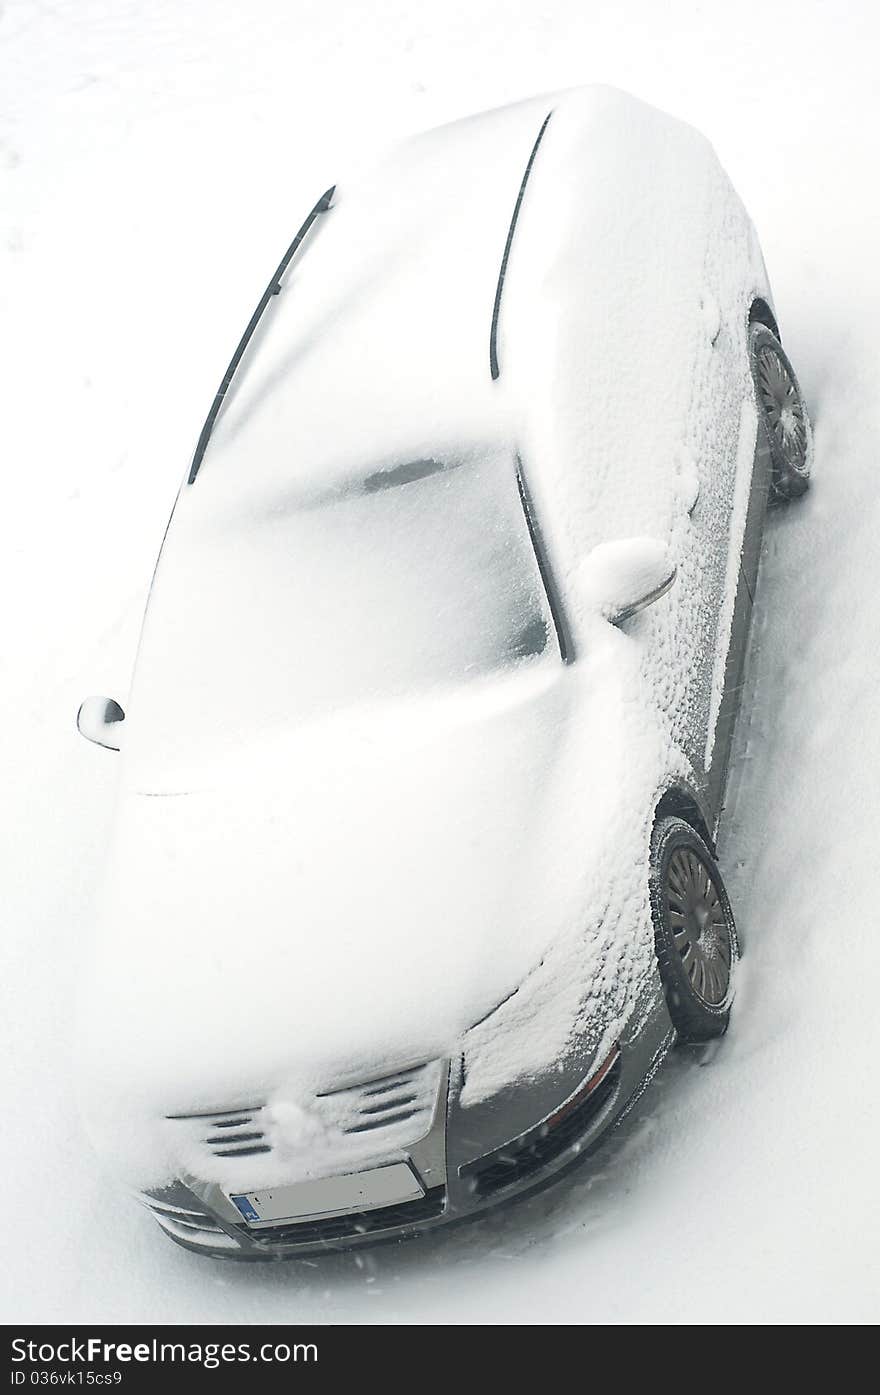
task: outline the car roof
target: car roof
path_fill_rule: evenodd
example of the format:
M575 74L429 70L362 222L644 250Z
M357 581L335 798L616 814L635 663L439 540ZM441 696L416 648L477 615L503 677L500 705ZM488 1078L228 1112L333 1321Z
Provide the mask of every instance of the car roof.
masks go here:
M489 367L490 330L501 262L524 169L550 105L539 98L485 117L471 118L405 141L368 170L338 182L329 211L318 220L284 279L282 292L269 307L237 374L215 427L199 482L228 467L237 477L249 472L245 457L256 456L263 467L282 441L290 444L276 483L293 472L303 488L360 470L369 475L387 461L401 463L494 432L498 408Z
M631 472L644 506L634 517L644 533L663 534L669 509L669 471L681 447L704 289L707 246L733 195L707 141L693 129L614 89L594 87L537 97L412 137L351 178L340 177L328 212L317 219L256 330L220 412L195 489L206 508L212 496L247 512L249 500L263 509L277 494L309 500L389 467L506 441L523 454L533 495L555 543L575 556L614 527L601 492L610 471ZM493 377L490 349L494 316L498 373ZM743 229L730 257L743 259ZM498 300L499 274L507 254L503 293Z

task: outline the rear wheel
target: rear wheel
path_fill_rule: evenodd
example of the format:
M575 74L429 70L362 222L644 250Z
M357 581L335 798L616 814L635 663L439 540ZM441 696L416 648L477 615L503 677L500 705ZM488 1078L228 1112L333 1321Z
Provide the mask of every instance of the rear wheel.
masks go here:
M809 417L792 365L776 336L764 324L754 323L750 330L750 356L758 408L767 434L772 462L771 487L776 498L786 500L798 497L808 489L810 476L811 436Z
M709 848L691 826L677 817L659 819L652 838L650 888L657 960L671 1018L681 1041L705 1041L723 1034L728 1026L738 948L735 925L730 903L721 875Z

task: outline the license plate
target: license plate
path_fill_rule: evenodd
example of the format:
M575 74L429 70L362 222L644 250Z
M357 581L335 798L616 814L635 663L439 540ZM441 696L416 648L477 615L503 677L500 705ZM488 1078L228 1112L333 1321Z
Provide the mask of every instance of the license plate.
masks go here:
M251 1193L229 1195L230 1199L245 1221L253 1225L311 1219L319 1219L416 1200L424 1196L424 1190L409 1163L396 1163L365 1171L333 1177L313 1179Z

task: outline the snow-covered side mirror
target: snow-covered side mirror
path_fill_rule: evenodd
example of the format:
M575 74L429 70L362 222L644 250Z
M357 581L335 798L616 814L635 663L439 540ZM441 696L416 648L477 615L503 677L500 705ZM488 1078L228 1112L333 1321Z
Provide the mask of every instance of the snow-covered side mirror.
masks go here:
M654 602L670 589L676 577L676 569L667 544L645 536L602 543L595 547L580 566L578 573L579 592L588 608L602 614L610 623L617 624Z
M119 751L122 732L121 727L125 714L119 703L110 698L94 696L84 700L79 709L77 716L77 727L81 735L90 741L109 749Z

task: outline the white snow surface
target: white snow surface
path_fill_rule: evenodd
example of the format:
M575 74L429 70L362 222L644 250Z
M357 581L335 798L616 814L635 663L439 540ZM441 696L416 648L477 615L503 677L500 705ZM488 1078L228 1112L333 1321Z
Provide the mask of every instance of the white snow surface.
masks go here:
M247 21L236 5L80 5L73 12L11 2L0 17L3 307L15 333L4 336L3 676L5 951L2 1018L8 1219L2 1309L5 1320L675 1321L854 1322L877 1320L876 1123L870 1110L878 1029L872 1006L878 955L872 921L880 566L873 444L878 429L876 197L858 172L869 165L877 113L871 77L880 31L872 8L853 5L845 34L822 3L694 12L690 6L518 5L384 7L382 22L339 0L325 7L256 5ZM711 137L760 231L785 339L814 412L817 479L806 501L769 519L752 652L721 854L746 946L733 1030L715 1053L672 1058L640 1106L587 1171L548 1194L463 1230L401 1249L262 1269L218 1267L178 1251L102 1176L76 1121L70 1049L72 996L113 816L114 757L77 740L72 717L86 691L108 691L124 703L156 543L216 382L285 237L338 172L393 138L470 111L587 81L612 82L703 128ZM680 450L681 498L686 509L703 441ZM705 298L705 332L714 335L725 297ZM549 421L539 431L575 432L577 423Z

